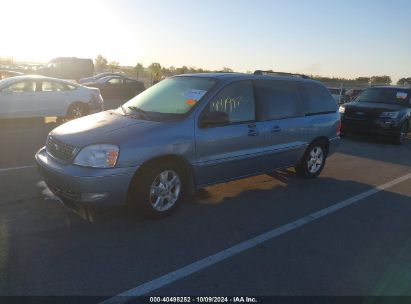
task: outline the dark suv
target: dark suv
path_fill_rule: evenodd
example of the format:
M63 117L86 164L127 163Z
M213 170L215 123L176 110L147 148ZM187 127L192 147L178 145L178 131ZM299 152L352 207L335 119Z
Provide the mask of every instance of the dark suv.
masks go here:
M379 86L366 89L353 101L340 106L339 111L342 118L342 134L345 135L348 133L360 133L375 134L387 136L396 144L401 144L410 130L411 112L411 90L408 88L389 86Z
M319 82L304 78L278 75L264 75L260 72L254 75L230 73L226 74L197 74L178 76L163 80L116 109L74 120L60 126L49 134L46 145L36 155L38 167L50 189L65 202L70 202L101 205L128 202L139 207L148 215L168 214L174 208L184 194L209 185L293 166L299 175L310 178L318 176L323 169L327 156L334 152L339 142L340 120L336 103L326 88Z

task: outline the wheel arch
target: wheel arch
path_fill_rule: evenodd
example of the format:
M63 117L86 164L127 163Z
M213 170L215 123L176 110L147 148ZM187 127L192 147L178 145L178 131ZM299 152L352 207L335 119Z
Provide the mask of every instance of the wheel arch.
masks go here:
M128 191L129 194L132 184L133 186L133 181L141 176L144 172L144 171L153 166L157 166L163 163L171 163L175 164L180 168L181 168L184 174L184 178L186 182L186 189L188 194L193 194L195 190L195 179L193 167L187 159L179 155L173 154L167 154L165 155L157 156L150 159L146 161L138 168L133 177L132 181L129 186Z
M315 138L310 142L309 146L310 146L315 143L319 142L323 144L324 146L326 155L328 155L329 151L329 144L330 146L329 138L328 138L325 136L320 136Z

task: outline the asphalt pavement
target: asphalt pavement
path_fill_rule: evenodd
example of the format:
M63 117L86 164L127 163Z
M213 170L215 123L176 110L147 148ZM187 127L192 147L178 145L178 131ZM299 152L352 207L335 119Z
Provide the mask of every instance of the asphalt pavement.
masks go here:
M49 194L34 166L34 153L44 144L46 136L56 123L45 124L42 120L0 121L0 295L96 295L108 298L144 286L152 286L147 295L231 295L407 295L411 295L411 178L407 178L411 172L411 138L403 146L396 146L382 140L351 136L343 140L339 151L328 159L325 169L319 178L307 181L298 177L290 169L209 187L198 192L195 197L181 205L177 212L163 220L147 220L122 208L111 208L88 214L77 214L69 211ZM304 219L302 224L266 240L216 262L209 258L250 240ZM156 279L176 272L183 275L174 280L162 279L161 284L153 285ZM191 264L205 259L213 262L194 269ZM324 210L333 210L317 218L309 216ZM353 203L337 209L332 206L348 201ZM405 176L394 184L386 184Z

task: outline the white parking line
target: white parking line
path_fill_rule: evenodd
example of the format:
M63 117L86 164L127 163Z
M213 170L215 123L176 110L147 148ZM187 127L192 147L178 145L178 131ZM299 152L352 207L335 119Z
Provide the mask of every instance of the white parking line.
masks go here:
M0 173L3 172L18 170L23 169L34 168L37 166L33 165L28 165L30 166L22 166L16 167L4 168L0 168Z
M204 269L265 242L319 219L360 201L370 196L407 180L411 178L411 173L408 174L347 199L333 205L292 222L262 234L258 236L233 246L174 271L150 281L137 286L100 303L102 304L118 304L125 303L136 297L144 295Z

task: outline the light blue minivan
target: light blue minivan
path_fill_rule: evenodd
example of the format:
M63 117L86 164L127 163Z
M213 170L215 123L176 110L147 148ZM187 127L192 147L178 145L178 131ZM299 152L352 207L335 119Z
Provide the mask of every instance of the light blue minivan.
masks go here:
M82 204L104 205L126 203L137 206L146 216L163 216L174 210L185 194L193 193L197 189L211 185L275 170L281 168L293 167L300 176L310 178L318 176L323 169L327 157L334 152L339 142L340 118L335 101L327 89L320 83L302 75L289 75L257 71L253 74L223 73L189 74L172 77L164 80L138 95L117 109L98 113L68 122L54 129L47 138L46 146L39 150L35 156L39 170L51 190L67 204L71 206Z

